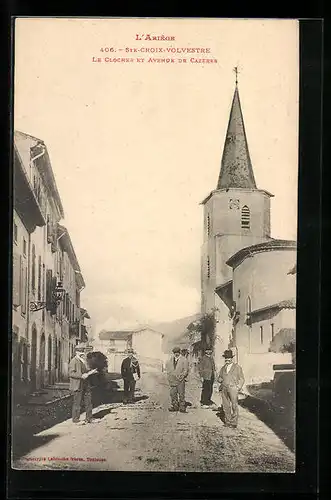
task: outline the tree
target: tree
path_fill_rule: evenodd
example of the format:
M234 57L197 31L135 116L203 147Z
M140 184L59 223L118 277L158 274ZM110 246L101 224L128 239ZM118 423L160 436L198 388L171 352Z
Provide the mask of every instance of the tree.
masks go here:
M294 359L296 348L296 333L295 329L289 328L283 328L279 330L270 344L269 351L277 353L291 353Z
M187 330L189 333L189 337L192 342L194 336L199 335L200 339L198 342L193 342L193 354L197 355L203 351L208 347L213 349L215 342L216 320L215 315L216 309L213 309L210 313L206 313L198 320L188 325Z

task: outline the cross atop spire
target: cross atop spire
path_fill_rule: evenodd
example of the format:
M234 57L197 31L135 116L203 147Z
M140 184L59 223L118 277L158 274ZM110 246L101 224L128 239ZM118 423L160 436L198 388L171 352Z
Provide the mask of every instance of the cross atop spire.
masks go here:
M238 84L238 72L239 74L238 66L235 66L233 70L235 72L236 78L235 83L237 87Z
M256 185L253 170L249 153L239 95L237 84L237 77L238 69L236 66L234 69L236 76L236 84L224 146L220 172L217 187L217 189L230 188L250 188L257 189Z

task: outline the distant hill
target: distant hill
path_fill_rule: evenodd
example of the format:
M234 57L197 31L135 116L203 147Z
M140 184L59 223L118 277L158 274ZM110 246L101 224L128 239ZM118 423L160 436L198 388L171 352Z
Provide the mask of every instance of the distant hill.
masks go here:
M189 345L189 340L188 336L186 332L187 327L191 322L195 321L201 317L201 313L196 313L196 314L182 318L169 322L154 323L149 326L163 333L164 335L163 346L163 350L165 353L169 353L175 345L183 348Z

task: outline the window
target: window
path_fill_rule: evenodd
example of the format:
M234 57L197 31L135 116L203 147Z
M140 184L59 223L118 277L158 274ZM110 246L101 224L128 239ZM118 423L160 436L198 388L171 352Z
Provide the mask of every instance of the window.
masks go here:
M27 293L27 266L25 265L23 265L23 293L22 304L22 308L21 310L24 315L26 312Z
M65 315L68 320L69 317L69 300L68 293L66 293L65 296Z
M274 338L274 325L272 322L270 326L271 326L271 340L275 339Z
M32 263L31 280L32 290L35 290L36 286L36 259L35 246L33 243L32 250Z
M260 326L260 343L263 344L263 339L264 341L263 336L263 326Z
M251 299L249 295L247 298L247 313L250 314L252 309Z
M45 294L45 264L43 264L42 267L42 286L41 291L42 299L44 302Z
M41 256L39 256L38 259L38 300L41 301L41 288L42 274L41 276L42 271Z
M21 313L24 314L26 313L26 295L27 289L26 291L27 277L27 268L25 264L24 260L21 255L20 258L20 295Z
M208 213L207 218L207 235L210 236L210 228L211 230L210 221L210 216Z
M46 309L47 311L51 311L52 307L52 270L47 269L46 274Z
M251 297L249 296L247 297L246 308L246 323L248 327L251 327L252 325L252 321L251 314L252 308Z
M13 227L13 239L16 244L17 244L18 240L18 229L16 224L14 222Z
M14 307L18 307L20 304L20 289L21 283L20 285L21 275L21 267L20 261L21 257L18 253L14 253L13 256L13 276L12 280L13 284L12 294L12 302Z
M241 227L245 229L249 229L250 227L250 212L249 208L245 205L246 206L243 206L241 213Z
M27 244L25 238L23 238L23 255L26 256L27 248Z
M210 260L208 256L207 261L207 277L210 278Z

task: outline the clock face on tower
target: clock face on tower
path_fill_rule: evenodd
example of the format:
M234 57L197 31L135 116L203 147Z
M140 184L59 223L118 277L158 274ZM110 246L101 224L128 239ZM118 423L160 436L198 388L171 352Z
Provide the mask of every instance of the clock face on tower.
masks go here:
M240 204L239 199L230 199L229 202L229 208L232 209L239 209Z

